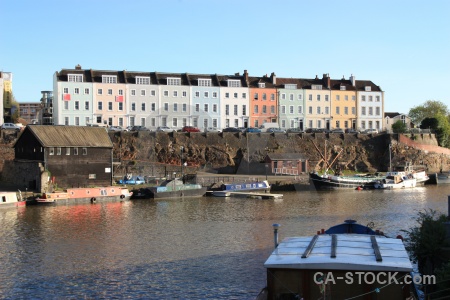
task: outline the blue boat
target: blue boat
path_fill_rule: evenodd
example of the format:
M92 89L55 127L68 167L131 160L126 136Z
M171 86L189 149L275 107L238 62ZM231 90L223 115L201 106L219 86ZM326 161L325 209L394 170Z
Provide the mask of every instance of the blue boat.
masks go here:
M223 191L232 191L236 192L241 191L245 192L250 191L270 191L270 184L265 179L264 181L237 183L232 183L222 184L220 190Z
M377 235L384 235L382 231L372 229L373 223L369 223L367 226L356 223L356 220L353 220L349 219L344 221L344 223L336 225L331 227L327 230L319 233L322 234L356 234Z
M145 179L144 176L132 176L132 174L126 174L123 179L117 181L117 183L121 184L130 185L138 185L143 184L145 183Z

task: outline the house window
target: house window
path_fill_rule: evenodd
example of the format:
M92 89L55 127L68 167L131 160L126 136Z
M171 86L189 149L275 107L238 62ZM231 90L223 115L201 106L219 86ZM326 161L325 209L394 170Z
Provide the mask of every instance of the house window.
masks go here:
M112 95L113 94L113 90L112 89L108 89L107 93L109 94L107 95Z
M175 85L177 86L181 85L181 78L174 78L168 77L167 80L167 85L173 85L171 86Z
M153 113L156 109L156 103L151 103L151 111L153 111Z
M64 109L67 110L69 109L69 102L68 101L64 101Z
M118 104L118 109L119 111L123 111L123 104L124 103L120 102Z
M275 94L271 94L270 100L273 101L275 101Z
M238 105L234 105L234 115L237 116L238 114Z
M376 107L376 115L379 116L380 114L380 107Z
M281 106L281 112L282 114L286 114L286 106Z
M119 89L118 92L119 95L123 95L123 90L121 89Z
M230 87L241 87L241 83L240 80L234 80L228 79L227 82L227 86Z
M102 116L97 116L96 119L96 123L98 124L102 123Z
M225 98L229 98L229 93L225 93Z
M217 92L213 92L212 95L213 98L217 98L218 96Z
M75 117L75 125L78 126L80 125L79 118L80 117Z
M211 79L198 79L198 86L209 86L207 87L211 86Z
M309 100L312 101L312 94L309 95Z
M246 93L242 93L242 98L245 99L246 99Z
M317 107L317 114L320 114L321 112L321 107L319 107L321 106Z
M259 112L258 109L259 109L258 105L254 105L254 113L258 113Z
M173 97L178 97L178 91L173 91Z
M85 101L85 110L89 110L89 101Z
M336 100L339 101L340 99L340 95L336 95Z
M301 104L299 107L298 105L298 114L302 114L303 112Z
M204 98L209 98L209 92L205 91L204 94Z
M173 106L173 111L176 112L178 111L178 103L174 103Z
M164 91L163 92L164 97L168 97L169 95L169 91L166 90Z
M164 103L164 111L169 111L169 103Z
M234 98L238 98L238 93L234 93L233 96L234 94Z
M229 105L226 105L225 108L225 114L228 115L229 115Z
M209 109L208 104L204 104L204 111L207 112L208 112Z
M266 93L263 93L262 96L262 100L267 100L267 96Z
M195 96L197 99L200 95L200 92L198 91L195 92Z
M143 103L141 105L141 110L144 111L145 111L146 107L146 105L147 104Z
M64 94L68 94L68 88L64 88L63 91Z
M380 96L376 96L376 102L380 102Z
M314 113L312 112L313 110L312 106L309 106L308 109L309 114L310 114Z
M258 87L261 88L265 88L265 83L258 83Z
M213 112L217 113L217 104L213 104Z
M196 103L198 104L195 104L195 112L199 112L200 110L200 104Z
M271 108L271 114L275 114L275 106L272 105Z
M242 108L242 113L244 116L247 115L246 112L246 105L243 105Z
M262 108L262 113L265 114L267 113L267 109L266 105L263 105Z
M123 118L121 117L119 118L118 119L118 124L119 126L123 126L124 122L123 124Z
M135 111L136 109L136 103L134 102L132 103L131 104L131 111Z
M150 85L150 77L146 77L136 76L136 84L145 85Z
M187 97L187 92L186 91L182 91L182 97Z
M362 95L364 96L361 97L362 101L366 101L366 96Z
M336 108L336 114L339 115L340 113L340 108L338 105Z
M97 92L98 95L102 95L102 89L98 89Z
M131 91L131 96L135 96L136 95L136 91L137 90L133 89Z
M113 110L113 102L108 102L108 109L109 111Z
M49 149L49 155L54 155L54 149L55 148L51 147Z
M255 93L254 96L254 100L258 100L258 93Z
M292 105L290 106L289 107L289 113L292 114L294 113L294 106Z
M74 108L75 110L79 110L79 101L75 101L74 104Z
M68 82L83 82L83 75L73 74L68 74Z
M79 88L74 88L74 94L79 94Z
M140 90L140 94L141 96L145 96L146 95L146 91L147 90L144 89Z
M117 83L117 76L102 75L102 83Z
M286 94L282 93L284 94L281 94L281 99L284 100L286 99Z
M320 101L321 100L320 97L321 99L320 95L317 95L317 101Z
M90 94L90 89L89 88L85 88L84 90L84 94L88 94L86 95Z
M183 103L182 107L182 111L185 112L187 112L187 104L185 103Z
M82 155L87 155L87 148L82 148Z
M348 115L348 107L344 107L344 114L347 115Z
M362 107L361 110L362 110L361 114L364 115L366 115L366 107Z

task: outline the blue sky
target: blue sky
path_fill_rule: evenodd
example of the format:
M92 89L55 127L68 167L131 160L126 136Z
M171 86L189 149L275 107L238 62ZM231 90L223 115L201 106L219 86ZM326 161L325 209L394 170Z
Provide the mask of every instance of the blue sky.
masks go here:
M284 1L250 0L131 0L127 1L109 0L13 0L0 0L0 17L2 24L0 35L0 71L13 72L13 91L18 102L39 101L42 90L53 90L53 73L64 68L73 68L78 64L87 69L230 74L248 70L250 76L260 76L274 72L280 77L313 78L328 72L334 80L354 74L357 80L371 80L385 91L385 111L407 113L409 109L430 100L438 100L450 106L450 1L382 0L377 1L349 0Z

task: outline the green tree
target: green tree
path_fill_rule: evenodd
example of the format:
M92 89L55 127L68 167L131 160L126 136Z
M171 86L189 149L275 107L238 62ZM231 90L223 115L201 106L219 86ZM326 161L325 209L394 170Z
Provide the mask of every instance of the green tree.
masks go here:
M426 118L431 118L435 117L439 113L444 115L450 118L450 112L448 107L443 103L439 101L433 100L428 100L422 105L416 106L410 109L409 114L408 114L414 124L419 124Z
M403 133L407 132L407 127L405 123L404 123L400 120L398 120L392 125L392 129L394 133Z
M446 242L446 230L444 224L447 220L447 216L443 214L438 215L436 211L430 209L423 212L419 212L418 216L416 220L419 226L406 230L402 230L408 235L405 239L405 246L409 253L413 261L417 262L420 274L433 275L441 260L440 254L443 247L447 246L448 242Z
M439 120L433 117L432 118L426 117L428 118L423 119L420 126L421 129L430 129L437 130L439 126Z

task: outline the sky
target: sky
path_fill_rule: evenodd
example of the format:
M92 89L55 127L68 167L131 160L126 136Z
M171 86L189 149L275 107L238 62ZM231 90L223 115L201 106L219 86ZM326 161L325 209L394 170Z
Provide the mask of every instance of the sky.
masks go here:
M126 1L110 0L0 0L0 19L3 28L0 32L0 71L13 73L13 93L18 102L39 102L42 90L53 90L53 74L63 69L72 69L79 63L83 69L212 74L233 74L247 70L250 76L262 76L274 72L278 77L311 78L328 73L332 79L348 78L353 74L357 80L370 80L385 92L385 112L398 112L407 114L411 108L422 105L428 100L438 100L450 107L450 1L446 0L380 0L376 1L354 0L291 0L226 0L130 0Z

